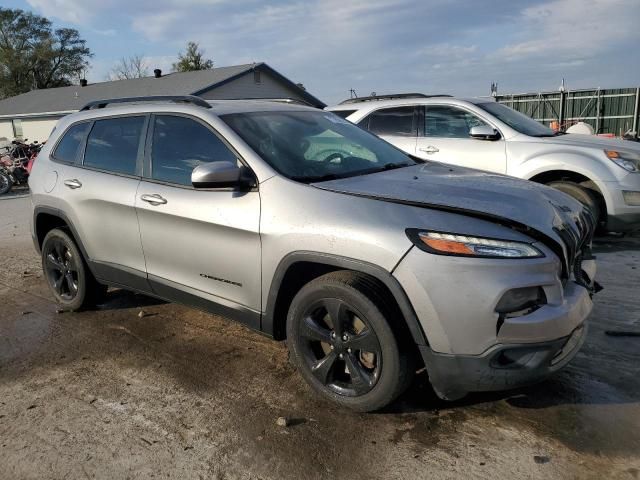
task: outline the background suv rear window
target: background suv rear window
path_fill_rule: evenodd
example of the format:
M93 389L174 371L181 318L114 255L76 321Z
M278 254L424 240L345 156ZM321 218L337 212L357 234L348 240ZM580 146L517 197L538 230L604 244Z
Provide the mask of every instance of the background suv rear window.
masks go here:
M368 119L368 124L364 122L363 126L376 135L399 136L416 136L414 124L414 107L398 107L378 110L369 115Z
M136 173L137 156L141 133L146 117L128 117L97 120L89 134L84 159L84 165L91 167L114 172L132 175Z
M75 125L68 129L56 148L53 157L57 160L69 163L73 163L76 161L79 148L84 139L90 125L90 122Z

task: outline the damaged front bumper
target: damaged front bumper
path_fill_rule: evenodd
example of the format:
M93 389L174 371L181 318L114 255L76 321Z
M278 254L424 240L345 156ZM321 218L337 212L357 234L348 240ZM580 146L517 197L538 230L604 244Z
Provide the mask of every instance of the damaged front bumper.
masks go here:
M496 345L482 355L476 356L444 354L433 352L429 346L419 346L423 358L434 390L439 397L446 400L456 400L471 392L494 391L507 390L533 384L542 381L565 366L574 357L584 342L587 332L587 324L583 323L568 336L556 340L536 343Z

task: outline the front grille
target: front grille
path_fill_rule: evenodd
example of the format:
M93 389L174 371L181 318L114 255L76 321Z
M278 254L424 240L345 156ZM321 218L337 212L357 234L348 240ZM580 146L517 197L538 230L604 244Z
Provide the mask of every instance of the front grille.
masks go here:
M588 259L592 259L591 250L591 241L596 225L595 218L589 209L586 207L571 219L567 214L561 227L554 228L562 240L564 245L563 282L567 281L572 274L576 282L588 288L592 282L582 270L582 261Z

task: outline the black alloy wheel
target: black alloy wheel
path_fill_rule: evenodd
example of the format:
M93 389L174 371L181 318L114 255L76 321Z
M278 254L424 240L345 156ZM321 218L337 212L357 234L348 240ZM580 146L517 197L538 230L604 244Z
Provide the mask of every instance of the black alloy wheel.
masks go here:
M56 238L48 242L43 253L44 266L45 274L50 286L59 297L66 302L71 302L78 295L79 287L79 280L78 263L80 259L76 258L66 243L61 238Z
M45 237L42 244L42 265L47 283L55 299L61 306L63 310L75 311L94 306L102 300L107 291L107 287L99 283L93 276L75 242L67 232L61 229L52 229Z
M353 410L362 412L379 410L397 398L411 382L415 371L412 341L403 327L402 319L389 292L373 278L358 272L343 270L328 273L317 278L304 285L292 300L287 318L287 342L292 360L305 380L321 397Z
M304 314L300 334L303 340L302 351L306 362L314 376L329 389L341 395L352 396L364 395L374 387L380 375L382 360L380 343L375 333L362 314L356 311L354 307L337 298L324 298L311 305Z

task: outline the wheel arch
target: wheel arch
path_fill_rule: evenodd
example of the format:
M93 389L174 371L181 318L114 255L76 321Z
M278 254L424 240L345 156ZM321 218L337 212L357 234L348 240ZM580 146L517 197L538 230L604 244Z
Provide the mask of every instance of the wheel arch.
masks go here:
M308 282L326 273L338 270L347 270L361 273L371 277L382 285L395 303L402 318L403 325L410 334L415 344L420 345L428 345L427 337L422 330L415 312L406 294L397 279L393 277L391 273L379 266L363 261L335 255L304 251L297 251L289 254L282 259L275 271L268 294L266 310L263 314L262 323L262 331L278 340L284 340L286 336L286 320L290 304L297 292Z
M34 242L38 251L41 251L42 244L48 232L56 228L60 228L65 230L69 233L79 249L84 259L91 269L91 263L83 244L73 224L63 212L57 209L49 207L39 206L34 209L33 224L33 230ZM96 274L92 270L91 274Z
M604 220L607 216L607 204L606 197L596 181L584 174L572 170L562 169L550 169L552 170L543 171L536 174L529 178L528 180L538 183L547 184L558 181L566 181L574 183L594 192L597 198Z

